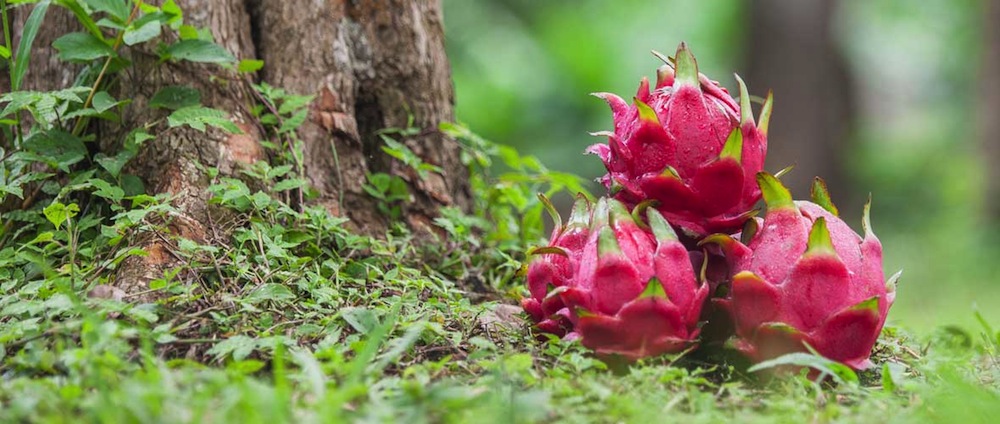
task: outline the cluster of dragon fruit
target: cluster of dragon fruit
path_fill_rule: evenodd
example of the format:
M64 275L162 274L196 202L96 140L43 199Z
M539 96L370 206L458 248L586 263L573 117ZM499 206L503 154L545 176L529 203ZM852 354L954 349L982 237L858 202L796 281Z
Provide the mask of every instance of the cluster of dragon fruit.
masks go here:
M600 179L609 194L593 203L580 194L565 225L548 200L542 198L557 224L547 246L533 248L526 278L530 295L521 302L537 331L577 340L602 356L632 360L688 350L713 339L757 362L794 352L813 352L861 370L871 365L869 357L894 299L896 275L885 280L882 267L882 248L869 223L869 204L862 215L862 236L841 219L822 179L815 178L810 201L795 201L778 177L763 171L773 97L769 93L755 122L747 87L738 76L739 100L734 99L727 90L698 72L696 59L682 42L673 59L659 55L665 64L657 70L655 87L644 77L631 105L614 94L596 93L611 106L615 129L597 134L609 140L586 149L601 159L609 172ZM767 213L755 209L762 198Z

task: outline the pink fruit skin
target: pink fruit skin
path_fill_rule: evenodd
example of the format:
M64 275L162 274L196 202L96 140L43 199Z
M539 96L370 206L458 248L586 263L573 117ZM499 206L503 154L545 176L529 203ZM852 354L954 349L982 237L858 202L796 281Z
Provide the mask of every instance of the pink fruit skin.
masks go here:
M726 236L712 236L726 252L732 266L732 285L729 299L721 301L729 310L736 327L736 347L756 363L791 352L807 351L806 342L821 355L859 369L871 367L869 357L895 296L894 287L886 284L882 270L882 249L880 241L867 227L863 239L838 217L813 202L791 202L789 195L785 206L769 208L759 231L746 246ZM825 225L832 251L818 243L816 250L810 243L811 232L820 220Z
M676 57L689 57L689 61L677 60L676 71L661 68L655 88L650 93L648 80L643 79L632 106L614 94L600 93L594 94L606 100L611 107L614 121L614 133L600 133L608 136L609 142L591 145L587 151L600 157L609 172L600 180L612 193L615 198L631 206L648 199L656 200L658 209L672 223L695 235L705 235L715 232L732 232L741 226L761 195L753 177L762 169L767 148L766 134L756 127L748 109L741 120L741 106L717 83L698 73L693 58L682 43ZM738 158L720 156L730 134L737 128L742 138L742 147ZM743 104L749 109L749 99Z
M561 337L566 335L572 328L571 315L558 295L548 296L550 290L564 287L571 282L590 232L589 223L591 219L589 207L583 202L579 201L574 210L574 217L567 226L555 228L550 238L549 247L561 248L566 255L554 254L540 254L530 264L527 273L527 281L530 297L522 299L522 306L539 330Z
M694 345L698 332L698 319L709 290L708 284L699 284L687 252L663 217L653 209L649 209L652 232L642 228L622 203L612 199L601 199L593 210L590 227L576 232L565 231L553 236L552 244L565 248L565 254L555 253L544 254L529 266L528 279L531 297L522 301L523 307L541 331L580 339L583 345L602 355L618 355L629 360L677 352ZM567 243L567 234L574 243Z

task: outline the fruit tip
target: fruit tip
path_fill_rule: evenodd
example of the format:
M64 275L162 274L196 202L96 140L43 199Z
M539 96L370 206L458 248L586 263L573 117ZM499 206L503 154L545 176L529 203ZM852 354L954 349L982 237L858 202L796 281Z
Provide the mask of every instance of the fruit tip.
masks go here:
M659 126L660 124L659 119L655 111L647 104L637 97L635 97L634 102L638 110L640 120L646 123L653 124Z
M543 205L544 209L546 210L553 222L554 227L556 228L558 232L561 232L563 228L562 220L560 215L554 205L548 197L543 193L540 192L536 195Z
M782 208L795 208L794 202L790 192L776 177L766 172L758 172L756 178L766 205L771 210Z
M666 65L661 65L656 72L657 78L656 87L657 89L668 86L672 84L674 80L675 74L673 67Z
M699 74L696 59L688 48L685 42L681 42L678 47L675 57L675 62L676 80L678 84L685 85L689 85L695 87L700 87Z
M891 293L895 292L899 280L904 270L901 269L895 273L886 280L885 285L887 293Z
M608 200L610 221L613 225L617 226L623 223L637 223L633 216L629 211L625 204L618 200L614 199Z
M531 256L552 254L556 254L561 256L568 257L570 253L565 249L558 246L540 246L528 250L526 253L527 256Z
M659 202L654 199L646 199L636 205L633 209L631 213L633 219L641 229L642 228L645 230L649 230L650 228L643 219L643 215L646 214L647 210L651 207L655 207Z
M758 129L762 134L766 136L768 132L769 126L769 122L771 117L773 105L773 91L769 89L767 97L761 109L757 125Z
M655 277L651 277L643 291L637 298L638 299L656 298L661 299L668 299L667 294L662 284L658 278L654 276Z
M874 237L874 232L873 232L870 218L870 214L872 199L871 193L869 193L868 198L863 208L862 223L863 230L865 234L865 238Z
M726 141L720 154L720 159L732 159L741 164L743 145L743 137L741 128L737 127L731 132Z
M755 219L749 218L745 223L741 231L740 236L740 241L745 245L749 244L750 242L759 230L759 225Z
M605 226L605 227L601 229L598 236L597 253L598 257L602 257L611 254L621 254L621 249L614 232L610 227Z
M663 242L674 241L678 240L678 236L664 216L655 208L648 208L646 212L649 225L657 241L662 243Z
M734 76L738 83L740 95L740 103L741 125L754 124L753 121L751 99L748 89L743 79L738 74L734 73Z
M836 255L825 217L820 217L815 220L809 233L806 252L807 255L823 254Z
M674 65L671 59L664 54L656 50L651 50L651 52L657 59L661 60L664 64L672 69Z
M839 210L833 203L826 183L820 176L815 176L810 191L812 201L835 216L839 216Z
M876 295L861 301L856 304L851 306L849 310L858 311L864 311L878 315L879 311L879 296Z
M576 194L569 221L566 227L579 226L586 227L590 219L591 205L589 198L582 192Z

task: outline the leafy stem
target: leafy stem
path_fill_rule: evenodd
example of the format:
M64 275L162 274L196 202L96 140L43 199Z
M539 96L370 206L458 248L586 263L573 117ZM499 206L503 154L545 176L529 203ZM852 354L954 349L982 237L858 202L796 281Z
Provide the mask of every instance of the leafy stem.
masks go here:
M10 54L6 59L6 65L9 73L14 69L14 47L12 44L11 30L9 21L7 0L0 0L0 19L2 23L4 39L4 45L8 50ZM20 114L15 112L14 117L15 124L13 127L13 136L20 144L21 136ZM10 91L16 91L14 77L10 79Z
M123 42L126 30L122 29L118 34L112 46L112 50L116 53L106 58L102 68L97 77L82 107L84 109L89 108L106 74L111 62L117 55L118 50ZM142 4L142 0L137 0L128 18L125 23L124 27L128 27L136 17ZM81 115L77 120L72 132L73 135L80 135L88 119Z

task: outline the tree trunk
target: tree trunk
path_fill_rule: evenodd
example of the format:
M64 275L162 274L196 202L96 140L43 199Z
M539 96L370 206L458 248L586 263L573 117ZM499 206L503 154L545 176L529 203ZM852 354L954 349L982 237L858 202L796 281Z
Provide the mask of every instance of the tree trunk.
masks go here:
M400 176L408 183L412 199L403 206L404 221L417 232L433 231L432 221L441 206L468 208L471 202L466 171L460 160L460 146L437 130L438 123L453 120L453 93L445 51L440 0L327 0L323 1L211 0L178 0L187 24L209 29L218 43L239 59L262 59L266 66L254 77L295 94L314 95L306 122L297 132L304 145L304 176L319 193L318 202L333 214L349 217L354 228L369 234L384 234L389 222L362 188L368 174L382 172ZM263 130L250 111L257 102L249 78L217 66L178 62L161 63L149 47L122 51L134 63L132 70L122 73L114 86L116 98L133 100L123 113L123 124L101 129L101 149L109 148L134 126L153 121L148 103L154 93L167 85L181 85L199 89L203 105L225 111L243 134L231 134L212 129L205 133L188 128L158 128L156 139L147 141L128 169L145 181L148 193L170 193L179 212L166 225L173 234L201 242L214 242L219 233L225 233L222 212L208 205L210 181L200 166L218 168L221 176L237 176L241 167L268 158L262 144ZM171 253L170 238L146 233L138 242L150 255L130 258L119 270L115 284L128 294L148 292L148 282L180 262ZM443 169L423 179L384 153L376 131L388 127L406 128L410 116L420 133L402 141L425 162ZM56 60L53 51L37 47L25 88L41 90L68 86L77 71ZM43 48L71 29L72 16L53 6L35 44ZM18 17L22 22L31 8L22 8Z
M752 0L747 74L749 86L758 90L772 89L775 97L775 111L769 130L768 169L773 171L795 164L795 169L782 179L797 197L806 198L813 176L821 176L826 180L836 200L851 194L844 166L851 120L849 72L837 48L831 32L831 20L837 0Z
M988 222L996 227L1000 227L1000 169L996 165L1000 160L1000 0L989 0L985 6L987 8L984 21L984 53L981 80L980 115L980 142L984 167L986 173L985 210Z

